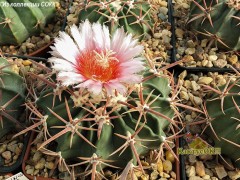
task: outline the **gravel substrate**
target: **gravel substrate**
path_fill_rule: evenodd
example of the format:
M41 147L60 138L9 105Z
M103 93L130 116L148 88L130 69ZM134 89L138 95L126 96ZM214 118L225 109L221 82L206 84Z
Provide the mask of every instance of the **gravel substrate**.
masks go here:
M12 139L12 136L15 134L9 134L0 139L0 166L10 166L14 164L18 159L21 154L21 153L23 149L23 136L19 136L18 138Z
M189 180L216 180L221 179L228 180L232 179L235 180L240 178L240 171L234 168L233 164L229 158L225 157L224 158L228 163L228 164L223 161L219 156L215 155L198 155L200 156L192 155L185 155L185 163L186 175ZM179 80L182 85L179 95L182 103L200 109L204 99L205 100L210 96L209 92L204 91L201 84L208 85L215 88L218 86L225 85L228 79L231 77L233 83L235 80L234 74L224 73L222 74L215 72L214 73L210 72L206 74L201 73L193 74L183 71L179 76ZM186 111L183 115L183 121L187 123L196 122L203 119L197 118L199 117L199 113L192 111ZM199 125L192 125L187 128L192 135L201 134L206 124ZM213 140L203 133L200 137L214 147ZM184 149L188 149L188 147L184 145Z
M209 39L198 40L195 34L187 29L186 25L188 20L189 14L188 16L190 5L190 0L175 0L174 6L174 14L173 14L175 22L176 47L176 60L184 59L188 59L188 61L181 64L182 66L191 67L205 67L209 68L213 67L220 68L227 68L231 65L237 68L240 68L240 62L239 55L235 54L232 52L222 52L215 47L208 48Z

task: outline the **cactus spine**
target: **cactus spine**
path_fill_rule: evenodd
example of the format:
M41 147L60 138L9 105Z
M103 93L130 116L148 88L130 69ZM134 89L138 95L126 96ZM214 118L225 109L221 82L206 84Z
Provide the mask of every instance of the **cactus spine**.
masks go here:
M105 160L112 160L113 166L124 167L133 158L135 163L138 160L131 146L127 146L124 151L123 145L127 142L131 145L131 139L137 142L133 144L135 145L137 155L146 154L151 149L158 148L163 141L166 136L164 132L169 125L169 121L166 120L166 117L172 119L174 115L174 111L171 109L169 99L168 99L170 92L169 80L164 77L155 77L145 82L128 96L126 101L128 105L122 105L121 103L111 104L114 101L107 103L103 100L93 105L93 99L90 99L82 103L80 107L74 107L75 103L66 92L62 92L62 99L66 99L65 103L56 99L55 106L51 109L54 99L54 95L45 96L53 90L44 91L37 103L38 107L42 109L46 114L47 131L55 138L46 137L47 140L42 144L42 147L46 145L55 139L57 143L56 151L61 153L62 157L68 162L72 160L76 161L76 157L90 157L95 154ZM140 101L142 97L146 100L146 108L148 108L147 104L151 102L151 107L161 107L156 109L157 112L162 114L162 117L150 112L144 111ZM90 97L88 93L85 92L79 96ZM126 141L126 140L122 137L131 138ZM99 127L102 127L101 132L99 132ZM65 129L68 129L66 134ZM148 73L147 76L152 75ZM120 96L116 97L121 99ZM136 109L132 107L133 105ZM140 121L138 126L138 121Z
M21 125L19 121L19 117L21 116L23 108L23 107L20 106L23 105L25 100L25 93L26 87L25 87L23 78L17 74L12 70L12 68L5 58L0 58L0 138L6 134L11 130L19 128Z
M0 0L1 5L0 8L0 45L18 45L25 41L28 37L36 34L41 32L41 31L50 20L54 17L55 11L55 7L53 6L45 7L41 6L40 2L36 0L19 0L17 3L13 0ZM56 2L56 0L46 0L45 3L52 2ZM36 5L36 7L30 7L32 6Z
M239 79L234 83L230 83L229 85L219 88L224 92L227 88L231 89L221 96L220 94L214 93L213 97L206 104L208 114L210 118L209 122L212 125L214 132L209 129L207 132L213 137L214 137L215 147L221 147L221 153L226 155L232 159L235 163L238 168L240 167L240 98L239 91L240 93Z
M151 30L153 25L152 18L150 12L151 7L149 3L144 1L128 0L121 1L117 0L108 0L103 2L100 0L94 0L86 3L78 15L79 22L83 21L87 19L92 23L95 22L99 22L106 25L110 27L111 33L117 28L123 26L125 31L131 33L137 37L144 37L146 33L147 33Z
M236 51L240 50L240 29L239 25L240 13L239 9L240 9L239 5L237 0L219 0L217 1L195 0L191 2L190 13L189 21L188 21L190 29L196 31L201 39L206 38L210 40L210 45L215 42L219 48L229 51L230 50Z

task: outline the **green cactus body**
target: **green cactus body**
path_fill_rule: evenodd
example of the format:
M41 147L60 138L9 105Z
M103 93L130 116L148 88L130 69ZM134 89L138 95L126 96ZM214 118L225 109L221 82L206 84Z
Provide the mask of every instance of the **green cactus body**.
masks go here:
M133 134L135 132L135 128L139 115L139 111L130 112L128 106L122 106L120 110L112 112L111 116L117 116L117 118L111 119L112 126L104 123L100 138L98 139L96 131L90 130L79 130L79 132L91 142L96 148L93 147L77 135L74 134L72 142L72 146L70 149L70 141L71 133L69 132L62 135L56 139L57 145L56 151L60 153L67 162L76 162L76 157L90 157L95 153L99 157L105 160L113 160L113 164L120 167L124 167L132 158L136 163L136 160L132 151L129 146L121 155L119 155L121 151L111 156L109 156L127 141L117 136L115 133L126 136L129 133ZM146 147L141 146L138 141L135 146L139 155L147 153L150 149L159 148L165 136L164 130L168 127L169 123L167 120L151 113L146 113L147 122L143 127L141 131L137 134L136 139L141 139L150 140L152 141L144 141L140 142ZM143 83L143 95L145 100L150 93L151 96L149 102L156 98L156 101L151 106L161 108L156 108L156 111L160 112L164 115L172 119L174 115L174 111L171 109L169 100L170 88L168 79L161 77L155 77ZM47 123L48 130L53 137L63 129L58 129L53 127L65 125L64 123L57 118L49 111L47 107L52 107L53 96L44 96L45 94L49 94L49 92L44 92L37 103L39 108L43 109L48 114ZM68 103L73 119L78 119L84 116L88 113L85 109L78 107L73 108L74 104L71 98L64 96L68 99ZM66 107L63 101L61 103L58 99L55 104L55 107L51 109L64 119L68 121L68 116L66 111ZM81 126L90 128L94 122L84 121L81 122ZM132 92L129 98L138 98L137 92ZM138 128L142 125L144 118L142 118ZM136 101L129 101L130 104L134 105ZM84 105L85 108L92 108ZM92 127L97 129L97 125ZM152 89L154 89L153 93L151 94ZM99 106L101 106L100 102Z
M240 119L240 114L237 108L234 104L234 100L235 101L239 109L240 107L240 96L239 94L231 95L232 94L225 96L223 107L224 113L222 112L221 107L221 100L219 99L213 100L208 101L206 105L207 105L207 110L209 115L213 120L211 123L215 132L220 140L221 141L218 140L210 129L209 127L208 132L212 137L214 137L215 146L213 147L220 147L221 149L221 154L224 154L231 158L236 164L236 167L239 168L240 166L240 161L235 161L240 158L240 147L239 149L240 141L240 121L239 121L235 119ZM239 83L233 87L230 91L229 93L239 93L240 91ZM233 142L238 145L238 147L226 141L227 140ZM219 95L215 94L212 99L219 97ZM220 88L223 89L224 87Z
M137 37L144 37L146 33L148 33L152 27L153 23L149 11L151 6L146 2L137 2L136 0L130 1L115 1L109 4L110 0L108 0L104 3L99 0L94 0L90 2L92 3L86 5L80 12L78 18L80 22L88 19L91 23L95 22L99 22L106 25L110 28L112 33L117 27L124 27L124 31L131 33Z
M43 7L39 1L35 0L19 0L16 4L16 1L12 0L0 0L0 16L1 20L0 27L1 31L0 32L0 45L18 45L25 41L28 37L36 34L41 32L41 31L49 21L53 18L56 11L54 6ZM58 0L46 0L44 2L55 2Z
M25 100L25 91L26 87L24 86L24 82L23 78L14 72L12 71L11 66L6 66L9 65L9 64L6 59L0 58L0 68L4 67L0 72L0 92L1 96L0 101L0 115L2 118L2 122L0 122L0 138L10 131L14 129L16 129L16 124L9 120L7 116L4 114L7 114L12 117L18 120L22 113L22 110L21 105L23 105ZM7 108L2 108L7 102L12 101L10 100L17 96L12 103L8 103L10 104L5 107Z
M208 34L208 32L212 34L217 36L223 43L219 42L221 41L216 41L217 43L217 47L227 50L240 50L240 28L238 24L240 20L236 18L236 17L240 18L240 14L239 7L234 7L227 4L229 0L218 0L217 4L215 0L213 1L206 1L207 7L211 6L211 10L207 10L207 11L210 15L212 21L213 27L211 24L208 18L205 16L202 17L190 22L188 27L192 30L197 31L199 32L199 36L201 39L206 38L211 40L212 39L213 41L213 37L210 37L202 34L200 33ZM191 19L200 14L204 14L204 12L193 2L191 2L190 13L189 19L192 20ZM202 0L197 0L196 2L204 8L204 1ZM224 43L225 45L222 44Z

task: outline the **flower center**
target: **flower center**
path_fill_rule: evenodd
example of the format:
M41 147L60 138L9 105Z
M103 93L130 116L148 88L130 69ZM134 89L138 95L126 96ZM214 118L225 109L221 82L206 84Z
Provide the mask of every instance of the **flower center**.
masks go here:
M110 50L105 50L107 51L96 52L98 51L90 51L82 54L77 57L77 66L76 68L81 75L88 79L91 79L103 82L107 82L110 80L115 79L118 77L119 73L119 60L114 56L114 52Z

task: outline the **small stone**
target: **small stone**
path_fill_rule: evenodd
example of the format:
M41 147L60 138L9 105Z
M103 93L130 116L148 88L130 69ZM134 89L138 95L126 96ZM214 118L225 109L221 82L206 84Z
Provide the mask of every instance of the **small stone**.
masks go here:
M200 77L198 81L198 84L202 84L209 85L213 80L213 78L211 77Z
M163 177L158 180L169 180L167 178L163 178Z
M52 162L46 162L45 166L47 169L51 169L51 170L55 168L55 164Z
M226 60L227 58L226 54L221 54L217 57L220 59Z
M164 14L165 15L169 14L168 13L168 8L164 7L160 7L159 10L159 12Z
M34 169L28 169L27 171L26 169L26 173L30 175L33 175L34 171Z
M160 175L161 177L166 178L170 178L170 175L164 172L161 172Z
M167 160L166 159L163 163L163 170L166 172L168 172L172 170L172 165L171 161Z
M218 178L216 177L211 177L211 180L218 180Z
M32 169L33 167L29 165L26 165L25 168L25 170Z
M10 151L6 151L2 153L2 157L6 160L10 160L12 157L11 152Z
M205 180L209 180L210 178L210 176L206 174L206 176L205 174L202 178Z
M55 157L53 156L47 156L46 159L46 161L50 162L48 161L54 161L55 159Z
M173 170L172 172L171 170L170 175L173 179L176 179L177 177L175 172Z
M34 154L32 159L34 162L38 162L42 157L42 153L38 151L36 151L35 154Z
M156 180L157 179L159 174L158 173L158 172L154 170L150 175L151 180Z
M26 47L29 49L32 49L36 46L34 44L30 43L26 43Z
M179 79L184 79L187 75L187 71L185 70L179 75Z
M211 61L215 61L219 58L215 55L210 55L209 57L208 55L208 60Z
M154 40L156 41L153 41L152 45L153 47L157 47L159 43L159 40Z
M197 161L195 166L196 170L196 174L202 177L203 176L205 175L205 169L204 165L202 161Z
M187 55L191 55L195 53L196 51L196 49L194 48L187 48L185 51L185 52Z
M143 173L141 170L138 170L134 171L134 173L135 174L137 178L141 177Z
M188 93L189 96L192 103L196 105L201 105L202 103L202 99L199 97L195 96L190 93Z
M168 160L172 163L176 162L175 161L175 158L172 153L171 151L167 150L165 154L166 156L166 160Z
M186 121L188 122L192 122L193 120L191 116L191 114L190 116L189 114L185 116Z
M213 156L209 154L202 154L204 155L200 155L198 156L200 160L207 161L208 160L212 160L213 158Z
M16 144L11 144L13 145L9 144L8 143L7 150L8 150L14 153L16 150L16 148L19 146Z
M200 89L201 88L195 81L191 81L191 85L193 90L196 91Z
M204 59L201 63L203 67L207 66L208 62L208 60Z
M194 40L188 40L186 44L187 47L190 48L194 48L195 46L194 42L192 41Z
M35 171L34 169L33 175L37 175L39 172L39 170L37 168Z
M216 67L222 68L226 66L227 65L227 61L223 59L219 59L215 61L213 61L213 65Z
M9 143L8 144L9 146L13 145L17 143L17 140L14 140Z
M158 4L162 7L167 7L167 1L162 1L158 2Z
M38 163L37 161L37 164L33 167L36 169L44 169L45 165L45 159L43 158L42 157Z
M158 18L159 18L164 21L168 18L167 17L166 14L165 14L161 12L158 14Z
M175 30L176 37L179 38L183 38L184 32L182 29L178 28Z
M232 55L231 57L227 58L228 62L233 65L237 63L238 61L238 56L236 55Z
M193 164L196 163L196 156L192 154L191 153L188 157L188 161Z
M171 39L172 38L167 35L162 35L163 42L166 43L164 44L170 43Z
M187 177L191 177L196 175L195 167L193 166L189 166L186 171Z
M230 171L229 170L228 175L232 180L236 180L240 178L240 170L236 171Z
M185 51L186 48L184 47L180 47L177 49L177 53L180 55L183 55Z
M224 167L221 165L219 165L215 167L216 173L219 179L221 179L227 176L227 172L226 172Z
M212 61L208 61L207 65L205 66L210 68L214 66L213 65Z
M51 39L49 35L45 35L44 38L45 43L48 43L46 44L50 43Z
M213 173L210 169L206 168L205 167L205 172L207 176L208 174L211 178L213 175Z
M18 155L20 155L22 151L22 147L21 149L18 145L15 150L15 154Z
M196 176L192 176L188 179L191 180L204 180L200 177Z
M13 158L14 162L15 161L18 159L19 155L14 155Z
M192 62L193 61L194 63L194 58L190 55L185 55L183 58L184 62Z
M154 38L159 39L163 36L162 35L161 33L154 33L153 37L154 35Z
M188 89L192 88L191 87L191 81L187 80L185 80L183 86L184 84L184 88L185 87Z
M201 47L206 47L207 45L208 39L205 39L201 40Z
M0 154L2 154L5 150L6 152L7 146L7 144L2 144L0 147Z
M143 174L140 178L140 180L149 180L149 175L147 174Z
M21 63L25 66L28 66L32 64L33 63L29 60L25 60Z
M159 173L163 172L163 164L161 158L157 163L157 169Z
M190 8L189 4L185 3L183 3L181 4L184 9L189 9Z

